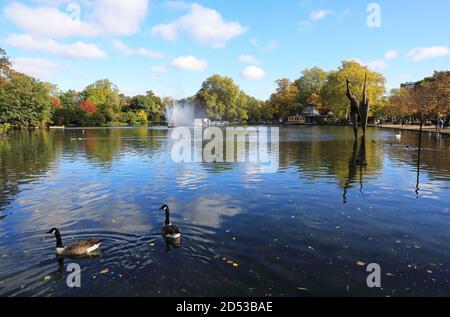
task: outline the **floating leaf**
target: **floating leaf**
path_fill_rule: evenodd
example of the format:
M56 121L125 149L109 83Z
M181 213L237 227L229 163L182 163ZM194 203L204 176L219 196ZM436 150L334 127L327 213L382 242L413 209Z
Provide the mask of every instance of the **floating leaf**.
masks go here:
M310 291L306 288L302 287L297 287L297 290L305 292L309 292Z
M239 265L237 263L233 263L233 267L238 267Z
M429 270L426 270L427 273L432 274L433 274L433 271Z
M51 277L48 275L44 277L43 280L47 281L51 280Z
M107 268L104 269L99 272L101 274L105 274L109 272L109 269Z
M364 262L360 261L359 260L356 264L359 266L363 266L366 264Z

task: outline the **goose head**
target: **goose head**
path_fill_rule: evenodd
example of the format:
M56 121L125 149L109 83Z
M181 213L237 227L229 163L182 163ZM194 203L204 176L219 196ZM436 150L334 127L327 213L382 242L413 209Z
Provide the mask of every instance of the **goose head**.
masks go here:
M169 207L166 205L164 205L159 209L162 210L165 212L169 211Z
M56 235L59 231L57 228L53 228L51 229L46 233L48 234L52 234Z

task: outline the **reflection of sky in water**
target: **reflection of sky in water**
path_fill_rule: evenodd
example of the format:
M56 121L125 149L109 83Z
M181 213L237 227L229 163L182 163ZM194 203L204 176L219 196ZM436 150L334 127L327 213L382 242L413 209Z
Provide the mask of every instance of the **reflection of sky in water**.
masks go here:
M171 161L167 129L97 129L41 132L0 143L2 191L0 217L0 295L7 295L240 295L298 295L297 287L306 287L315 295L450 295L448 283L450 259L448 254L449 238L450 163L448 159L450 138L435 142L425 135L417 196L417 139L413 133L404 132L401 142L395 139L393 131L371 130L365 147L354 147L350 128L281 128L280 133L280 168L275 174L260 174L260 165L245 163L198 163L176 164ZM105 239L102 256L98 259L81 261L87 275L86 287L77 293L70 291L52 275L58 268L54 255L54 238L44 235L53 225L61 228L64 241L94 236ZM360 286L365 279L364 272L354 265L358 261L378 261L393 277L386 280L383 292L373 292ZM168 251L159 234L165 215L157 208L167 202L173 211L172 220L183 229L182 248ZM229 258L239 263L239 269L230 268L221 258ZM113 273L102 276L97 273L106 267ZM42 278L49 274L52 278L49 282ZM362 168L362 158L369 164ZM350 294L345 288L351 284Z

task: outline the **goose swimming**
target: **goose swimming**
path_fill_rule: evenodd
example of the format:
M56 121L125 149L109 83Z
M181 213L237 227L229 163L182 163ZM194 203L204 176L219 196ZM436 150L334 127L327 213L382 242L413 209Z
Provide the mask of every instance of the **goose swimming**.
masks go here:
M162 236L169 239L176 239L180 238L181 234L181 230L175 225L171 223L170 218L170 211L168 206L167 205L163 205L160 209L164 211L165 213L165 224L162 229L161 232Z
M73 243L67 246L63 246L60 232L57 228L53 228L46 233L50 234L54 234L56 241L56 252L58 255L69 256L73 256L88 255L98 250L103 240L95 239L81 240Z

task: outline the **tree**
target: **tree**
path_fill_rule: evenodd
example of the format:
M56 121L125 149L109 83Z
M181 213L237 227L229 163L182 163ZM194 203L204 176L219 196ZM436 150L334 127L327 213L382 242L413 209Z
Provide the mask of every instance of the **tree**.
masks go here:
M82 94L74 90L69 90L61 93L59 97L62 106L66 109L74 109L78 108L79 105L83 99L83 98Z
M301 105L297 101L298 90L297 86L288 79L285 78L275 81L278 86L275 93L271 95L269 102L273 108L275 117L284 121L286 121L288 116L295 114L301 109Z
M352 91L355 96L358 100L362 99L365 75L367 72L367 97L374 106L381 102L382 98L385 93L385 78L379 73L368 70L368 68L355 61L343 61L338 70L330 72L321 92L321 98L324 102L324 106L331 110L338 118L345 119L349 118L349 103L346 94L346 79L348 78L353 88Z
M322 103L320 95L323 88L326 82L328 77L328 73L322 69L318 67L314 67L310 69L304 69L300 78L295 81L295 84L298 89L297 98L297 102L305 106L312 103L320 109L322 107Z
M52 114L53 108L50 95L49 85L43 83L23 74L18 73L14 73L10 79L5 81L0 87L0 122L7 123L16 128L32 126L43 126L49 123Z
M136 110L136 111L141 110L146 111L144 112L149 113L152 109L152 100L151 98L147 96L140 95L132 98L130 102L129 109Z
M208 118L215 120L220 120L233 121L239 119L239 113L238 109L239 103L240 90L239 88L230 77L223 77L219 75L214 75L203 81L201 88L197 93L195 97L195 101L204 108Z
M115 119L115 115L121 111L119 92L118 88L110 81L106 79L102 79L104 80L99 80L92 84L86 87L82 94L84 98L82 99L88 100L92 102L97 106L97 110L104 115L107 121L111 121Z
M151 106L150 111L148 115L148 119L152 122L162 122L164 121L165 113L165 107L160 97L157 96L152 90L148 91L146 96L151 100Z
M10 77L12 70L12 63L6 53L6 51L1 48L0 49L0 84L4 81Z
M92 101L88 100L85 100L80 103L80 109L87 113L95 113L97 111L97 107L96 106Z

